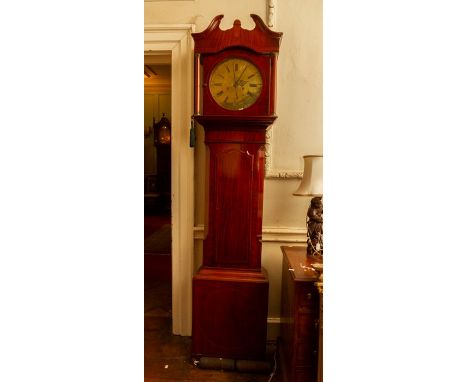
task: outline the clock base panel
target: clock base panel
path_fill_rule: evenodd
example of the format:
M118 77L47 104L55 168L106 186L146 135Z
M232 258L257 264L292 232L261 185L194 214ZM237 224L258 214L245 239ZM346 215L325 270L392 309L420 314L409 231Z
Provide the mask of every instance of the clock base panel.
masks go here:
M193 358L202 357L209 357L260 360L264 360L266 355L267 320L268 304L268 288L269 284L266 270L257 271L210 268L202 268L193 279L193 314L192 337L192 354Z

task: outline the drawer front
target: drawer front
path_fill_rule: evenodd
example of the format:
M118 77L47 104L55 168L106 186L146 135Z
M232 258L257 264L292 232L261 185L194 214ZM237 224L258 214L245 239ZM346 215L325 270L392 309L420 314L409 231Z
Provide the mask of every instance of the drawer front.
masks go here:
M316 368L314 367L308 367L306 368L296 368L294 372L293 382L313 382L317 381L317 375Z
M297 286L297 300L299 309L303 308L318 309L319 307L319 303L320 299L318 291L313 283L303 283L295 285Z
M301 367L312 367L316 365L318 356L317 341L313 340L301 341L303 340L297 342L296 347L296 360L295 358L296 364L294 365Z
M318 311L307 311L305 312L300 310L296 317L296 331L298 339L310 339L318 337L319 325L319 318Z

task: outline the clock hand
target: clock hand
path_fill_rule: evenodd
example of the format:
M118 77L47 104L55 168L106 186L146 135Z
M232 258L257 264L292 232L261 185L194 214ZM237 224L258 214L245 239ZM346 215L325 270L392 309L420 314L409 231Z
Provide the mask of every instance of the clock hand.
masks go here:
M246 70L247 68L247 66L245 66L241 74L237 79L237 81L236 79L234 85L236 88L239 84L239 80L240 82L241 78Z
M238 79L237 82L239 82L245 72L247 68L247 66L245 66L244 69Z
M233 87L236 87L237 86L236 73L235 69L233 66L233 70L234 80Z

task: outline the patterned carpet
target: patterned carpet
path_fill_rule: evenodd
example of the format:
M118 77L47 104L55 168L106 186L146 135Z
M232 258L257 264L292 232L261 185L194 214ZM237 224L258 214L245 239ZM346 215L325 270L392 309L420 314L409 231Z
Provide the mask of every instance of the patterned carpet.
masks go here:
M152 234L154 232L159 229L164 225L167 224L171 224L171 215L169 214L160 214L158 215L145 215L144 218L144 236L145 238Z
M171 253L171 224L164 224L163 226L155 231L151 234L149 236L145 237L144 244L145 253L167 254Z
M144 254L145 252L144 270L145 278L156 279L162 281L171 281L172 269L171 244L171 218L170 214L163 215L146 215L144 218Z

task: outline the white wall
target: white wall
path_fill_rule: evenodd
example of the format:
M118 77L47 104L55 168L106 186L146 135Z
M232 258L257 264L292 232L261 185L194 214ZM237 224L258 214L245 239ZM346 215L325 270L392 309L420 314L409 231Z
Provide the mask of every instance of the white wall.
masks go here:
M283 32L283 36L278 59L278 83L277 110L278 118L273 127L273 146L272 155L274 168L291 171L302 169L302 155L311 154L322 155L322 0L278 0L277 5L277 21L276 30Z
M160 23L178 23L183 24L188 23L195 24L197 32L205 29L216 15L223 14L224 18L220 24L221 29L228 29L232 26L234 19L239 19L243 27L249 29L253 28L254 24L249 14L253 13L257 14L265 20L266 14L266 5L265 0L198 0L172 1L145 1L145 24Z
M322 0L276 0L276 24L272 29L283 33L278 62L277 120L272 127L270 176L278 172L286 173L281 179L269 178L265 180L264 217L263 221L265 242L262 248L262 262L269 274L270 285L269 318L280 317L281 257L280 245L292 243L287 240L299 240L305 246L305 217L309 199L291 195L299 183L300 179L288 177L289 173L302 172L302 156L308 154L322 154ZM196 32L203 31L217 14L225 14L221 24L221 29L230 29L235 19L239 19L244 28L251 29L255 26L249 15L253 13L257 14L265 21L268 0L199 0L169 1L145 1L145 24L190 23L196 24ZM197 144L195 148L195 225L202 228L204 215L204 157L203 130L197 126ZM195 267L201 264L202 254L201 240L195 240ZM201 239L202 234L196 236Z

